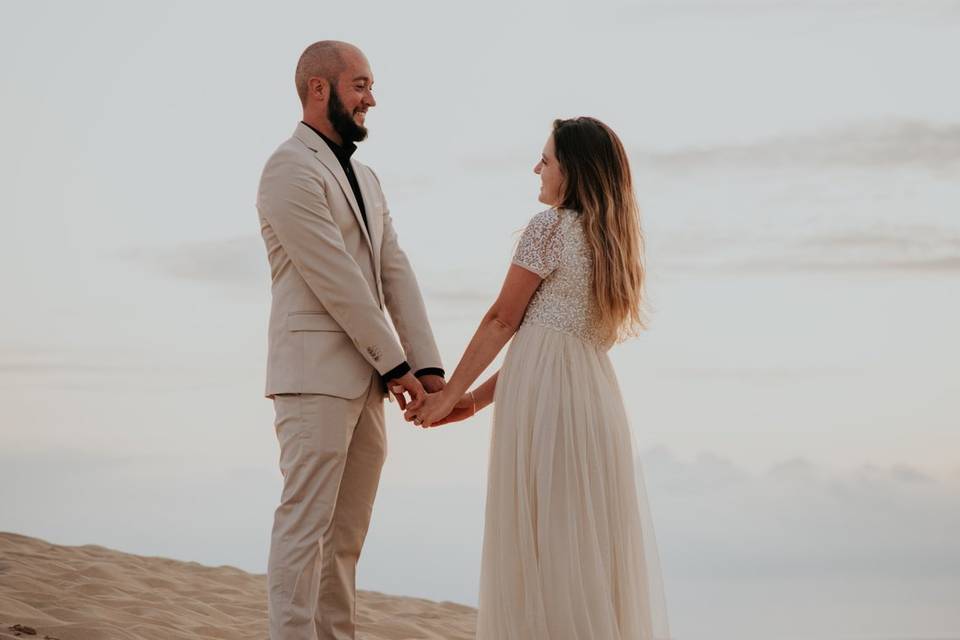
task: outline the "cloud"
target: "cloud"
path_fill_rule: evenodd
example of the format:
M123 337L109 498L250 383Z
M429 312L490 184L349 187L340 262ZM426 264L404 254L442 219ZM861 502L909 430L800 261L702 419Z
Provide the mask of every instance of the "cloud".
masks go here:
M708 566L711 575L735 578L763 576L874 576L907 580L915 577L960 579L960 549L955 535L960 529L960 478L954 473L941 478L905 463L886 467L872 465L841 471L831 470L801 458L775 463L762 473L751 473L714 454L706 453L689 462L679 461L669 450L657 446L641 456L665 564L684 575L702 575Z
M18 347L0 349L0 376L35 376L40 377L59 374L83 376L100 375L110 375L123 376L129 373L143 371L146 365L121 353L105 353L92 350L37 348Z
M907 18L930 20L947 20L960 18L960 6L950 0L913 0L908 3L895 0L807 0L802 3L791 0L645 0L620 7L615 12L619 23L635 23L644 21L653 16L706 16L719 15L725 17L734 16L740 19L744 13L751 18L764 15L775 15L789 12L813 15L828 13L833 19L852 18L861 21L872 18L902 21Z
M198 367L157 357L154 353L132 351L114 348L73 349L22 348L0 349L0 388L38 387L53 390L99 390L107 386L118 389L141 389L146 386L156 390L191 388L218 380L220 373L215 370L201 371Z
M852 260L824 258L780 257L747 259L711 265L700 264L696 265L671 263L671 268L683 271L703 271L760 274L769 274L796 271L809 272L845 272L849 273L879 271L960 273L960 256L939 258L906 258L901 260L881 259L864 259Z
M782 380L793 380L803 378L813 378L832 377L847 378L861 376L863 371L853 368L831 367L755 367L751 368L743 367L734 368L726 367L699 368L667 367L658 369L661 375L685 379L693 377L727 379L736 378L744 380L768 381L773 379Z
M134 371L141 371L146 367L141 366L86 362L72 362L60 360L54 361L39 361L20 360L0 362L0 375L4 374L21 375L36 374L40 375L54 373L99 374L113 374L120 375Z
M268 268L264 260L264 247L260 237L244 236L209 242L186 244L173 248L142 248L123 252L120 257L141 264L158 273L180 279L203 283L244 287L254 283L264 284L269 282Z
M634 154L637 159L668 171L681 171L715 169L831 169L841 167L872 169L907 167L936 171L960 169L960 124L946 124L913 120L898 120L838 127L810 133L786 135L750 143L687 149L656 153L639 150Z
M864 230L796 233L786 238L768 237L764 238L730 239L718 231L713 238L710 231L668 233L654 249L657 260L664 268L674 271L770 274L799 271L814 272L871 272L880 271L954 273L960 271L960 232L946 227L928 226L904 226L897 228L886 225L884 231Z

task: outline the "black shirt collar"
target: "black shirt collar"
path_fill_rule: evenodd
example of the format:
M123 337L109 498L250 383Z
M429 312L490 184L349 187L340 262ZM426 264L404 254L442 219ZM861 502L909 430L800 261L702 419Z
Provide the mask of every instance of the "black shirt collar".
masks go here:
M304 125L308 127L323 139L341 163L348 163L351 157L357 148L355 143L348 141L343 145L337 144L321 132L306 122L301 121Z

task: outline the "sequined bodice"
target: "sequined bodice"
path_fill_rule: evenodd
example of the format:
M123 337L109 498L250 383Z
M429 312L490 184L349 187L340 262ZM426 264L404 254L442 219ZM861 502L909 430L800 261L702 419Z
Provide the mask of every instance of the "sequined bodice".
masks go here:
M581 219L577 212L563 209L550 209L535 215L524 231L512 262L544 277L543 281L529 302L523 324L536 324L570 334L604 349L611 346L603 340L599 330L592 292L592 254L586 239Z

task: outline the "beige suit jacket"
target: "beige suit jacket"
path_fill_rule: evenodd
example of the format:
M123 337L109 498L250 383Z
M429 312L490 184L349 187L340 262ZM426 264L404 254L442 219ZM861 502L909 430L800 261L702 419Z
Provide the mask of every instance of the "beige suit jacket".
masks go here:
M257 206L272 277L272 306L269 325L266 396L284 393L323 394L354 399L367 391L373 371L384 374L406 360L414 370L442 366L415 274L397 239L379 181L373 171L356 160L351 160L364 202L369 228L365 225L352 190L341 165L322 138L301 122L290 139L280 145L266 163L259 186ZM399 343L383 311L387 309L399 336Z

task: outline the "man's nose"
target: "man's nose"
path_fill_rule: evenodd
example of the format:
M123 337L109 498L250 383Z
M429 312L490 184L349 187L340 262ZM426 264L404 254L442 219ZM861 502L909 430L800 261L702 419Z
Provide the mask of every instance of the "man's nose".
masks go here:
M371 107L376 106L377 102L372 93L373 92L368 91L367 90L366 101L369 107Z

